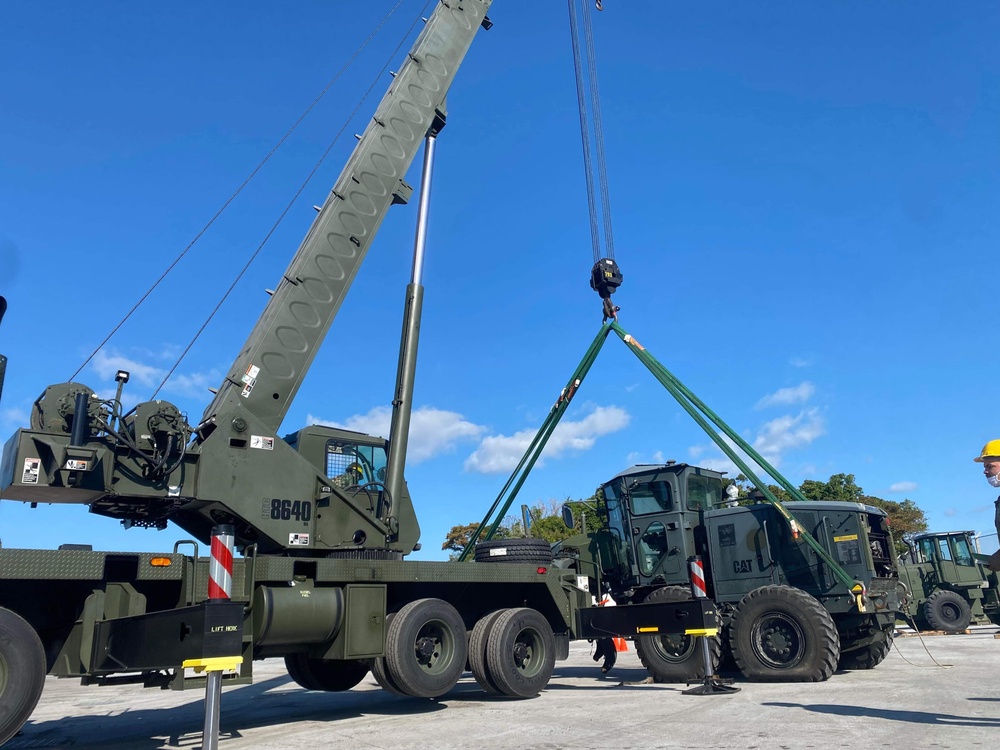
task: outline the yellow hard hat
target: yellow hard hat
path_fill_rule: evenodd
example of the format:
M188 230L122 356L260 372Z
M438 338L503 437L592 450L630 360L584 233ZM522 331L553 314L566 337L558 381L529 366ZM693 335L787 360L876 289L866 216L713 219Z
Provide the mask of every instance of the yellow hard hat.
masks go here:
M980 456L974 459L975 462L983 463L990 458L1000 458L1000 439L989 441L983 448Z

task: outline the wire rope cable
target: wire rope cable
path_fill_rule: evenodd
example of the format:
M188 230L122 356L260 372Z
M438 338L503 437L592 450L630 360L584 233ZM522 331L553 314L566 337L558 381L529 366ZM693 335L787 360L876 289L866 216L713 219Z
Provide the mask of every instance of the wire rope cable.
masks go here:
M584 28L591 99L591 110L594 123L595 144L597 159L598 178L597 182L600 190L601 205L604 230L606 257L615 260L610 201L605 151L605 143L602 119L595 49L593 35L592 16L589 4L584 1Z
M373 79L365 92L323 153L286 205L251 255L200 327L173 364L150 398L155 398L226 301L239 282L308 185L341 137L353 118L364 104L377 84L382 79L392 60L397 54L418 23L419 19L413 22ZM428 0L423 13L433 0Z
M321 91L270 150L219 208L186 246L93 351L86 358L68 380L73 381L114 336L172 271L245 188L311 112L395 13L405 0L398 0L395 4L380 21L375 28L355 50L347 61L327 83ZM338 137L346 127L346 122L338 133ZM245 271L245 267L237 276L237 281ZM407 34L412 32L412 24ZM353 117L357 109L349 116ZM329 153L329 147L323 158ZM315 167L310 176L315 173ZM196 336L203 330L204 325ZM157 391L163 386L162 382ZM254 256L259 252L259 247Z
M577 15L576 0L567 0L568 4L574 67L583 154L592 247L594 264L600 260L600 238L598 226L598 215L595 195L588 113L588 109L583 67L581 60L579 23Z

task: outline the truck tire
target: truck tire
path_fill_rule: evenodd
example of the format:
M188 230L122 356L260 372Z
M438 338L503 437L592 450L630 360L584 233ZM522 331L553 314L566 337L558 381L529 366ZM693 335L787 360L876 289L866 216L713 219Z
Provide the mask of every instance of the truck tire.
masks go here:
M855 670L872 669L882 662L891 650L892 642L892 630L885 631L885 638L881 640L850 651L842 652L840 658L838 666L838 670Z
M385 657L384 656L371 659L369 665L372 675L379 686L387 692L401 696L406 696L408 695L394 680L389 672ZM388 613L385 619L385 629L387 633L396 613Z
M529 608L517 608L503 611L493 624L488 639L486 656L488 673L502 694L512 697L528 698L539 694L547 685L553 673L555 664L555 639L549 622L536 610Z
M357 660L328 660L313 658L304 653L297 653L285 657L286 668L294 681L302 687L308 690L335 692L350 690L361 682L369 672L369 665L367 661Z
M968 628L971 621L971 609L967 602L956 592L942 589L931 594L923 605L924 618L931 629L946 631L960 631Z
M487 664L487 649L489 635L496 621L507 610L497 610L479 619L472 630L469 641L469 665L476 681L487 693L494 695L502 695L502 692L491 675Z
M547 565L551 564L552 558L551 544L544 539L530 538L516 538L512 539L495 539L477 543L475 550L475 562L503 563L521 563Z
M0 746L18 733L33 711L42 693L46 672L46 660L44 648L34 629L20 615L0 607Z
M397 685L389 673L387 664L384 657L378 657L371 660L370 666L371 673L378 685L387 692L401 696L409 697L409 694Z
M640 636L635 638L636 651L642 664L657 683L684 683L705 678L704 650L699 637L672 634ZM681 586L666 586L653 591L642 603L686 602L692 599L689 589ZM717 636L708 638L710 655L713 672L717 669L721 656L721 642Z
M406 694L416 697L432 698L441 696L453 688L464 671L468 655L468 646L465 625L457 610L450 604L440 599L427 598L410 602L397 612L387 628L385 661L392 681Z
M831 616L818 600L802 590L786 586L771 585L758 588L745 595L737 607L730 624L730 643L737 666L748 680L763 682L817 682L827 680L836 669L840 654L839 635Z

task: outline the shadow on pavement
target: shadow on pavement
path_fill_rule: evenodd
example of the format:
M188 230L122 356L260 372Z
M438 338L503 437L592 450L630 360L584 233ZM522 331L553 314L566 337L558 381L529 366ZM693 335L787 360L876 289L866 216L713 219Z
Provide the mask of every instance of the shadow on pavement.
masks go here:
M862 717L868 719L873 718L912 723L948 726L962 726L992 728L1000 728L1000 718L986 717L971 717L916 711L874 708L862 706L823 704L802 704L778 702L770 702L761 704L765 706L799 708L812 712L835 715Z
M132 748L144 750L167 747L200 747L204 718L204 693L192 690L192 701L176 707L128 709L127 698L109 701L104 713L85 716L68 716L48 721L28 722L21 733L4 746L4 750L35 748ZM242 737L242 730L286 724L304 720L330 722L370 715L396 715L430 713L445 709L444 705L432 700L396 696L381 690L360 690L335 693L307 691L297 687L270 692L291 682L286 675L247 685L224 689L221 704L220 741Z

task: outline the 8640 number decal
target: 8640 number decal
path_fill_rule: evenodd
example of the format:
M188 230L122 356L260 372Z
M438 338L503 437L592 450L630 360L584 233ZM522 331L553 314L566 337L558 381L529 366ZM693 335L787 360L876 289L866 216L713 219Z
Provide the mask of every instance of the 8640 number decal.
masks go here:
M308 501L294 501L276 498L264 502L264 517L274 520L308 522L312 515L312 503Z

